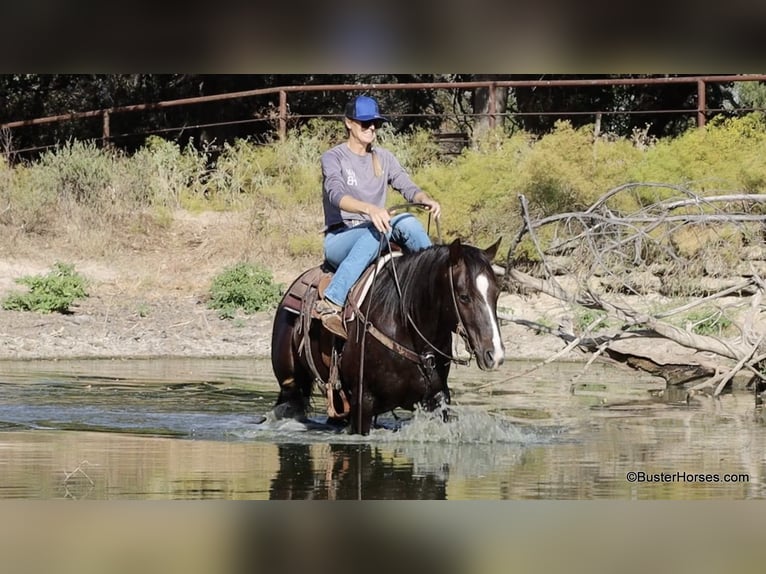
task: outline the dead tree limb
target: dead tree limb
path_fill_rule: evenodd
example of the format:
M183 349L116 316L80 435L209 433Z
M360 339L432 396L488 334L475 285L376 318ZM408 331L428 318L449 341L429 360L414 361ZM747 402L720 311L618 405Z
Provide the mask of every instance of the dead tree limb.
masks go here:
M531 291L542 293L561 301L572 309L583 307L602 311L620 324L619 332L641 332L670 341L692 351L704 352L720 358L715 395L741 370L747 369L763 380L760 365L766 359L764 345L766 328L760 319L764 287L758 272L766 273L765 195L728 192L704 195L682 186L653 183L629 183L610 190L584 211L561 213L534 219L525 196L519 196L523 226L513 240L506 259L505 279ZM611 344L623 338L616 335L585 337L559 330L552 333L567 341L568 347L577 347L590 352L607 353ZM538 257L542 278L523 270L513 255L527 238ZM738 279L734 269L741 260L745 245L763 255L763 261L750 261L751 271ZM650 204L641 204L631 195L639 188L657 188L670 195ZM643 277L666 292L651 293L633 286ZM730 272L727 285L720 285L725 272ZM659 295L665 297L662 309L656 303ZM556 277L564 273L571 280L563 282ZM719 333L712 332L716 321L720 322ZM632 211L624 211L626 206L636 205ZM696 313L702 313L702 318L689 318ZM551 228L542 236L538 233L544 228ZM707 325L707 331L696 328L702 324ZM747 304L730 302L733 297ZM560 261L562 254L568 258L568 263ZM679 320L687 320L687 325L677 325ZM549 259L558 258L555 266Z

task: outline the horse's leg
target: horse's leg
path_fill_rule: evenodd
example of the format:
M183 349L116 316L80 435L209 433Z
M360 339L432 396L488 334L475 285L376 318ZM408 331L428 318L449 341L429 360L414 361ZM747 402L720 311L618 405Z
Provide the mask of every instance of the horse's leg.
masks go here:
M273 410L274 415L278 418L286 418L305 419L310 397L313 379L302 366L293 345L293 331L295 324L295 317L290 315L286 310L280 309L276 313L272 339L271 354L273 371L281 388Z
M274 409L274 413L277 418L292 418L298 420L306 420L309 406L313 384L313 376L302 365L294 352L291 358L292 366L292 377L281 378L277 376L281 388Z
M451 396L449 390L445 385L444 389L436 394L435 398L438 402L438 408L440 408L440 412L443 422L448 422L450 417L449 410L449 406L451 402Z
M285 418L291 418L299 420L305 420L308 403L302 390L302 385L293 378L290 378L279 382L280 386L280 392L274 407L273 412L276 418L280 419Z
M451 398L449 388L445 385L443 388L431 397L423 401L422 405L428 412L432 412L438 409L444 422L448 422L450 416L448 407L451 402Z
M361 405L357 402L352 403L350 415L351 433L356 434L368 435L372 427L373 417L373 402L371 397L364 395ZM361 417L359 411L361 408Z

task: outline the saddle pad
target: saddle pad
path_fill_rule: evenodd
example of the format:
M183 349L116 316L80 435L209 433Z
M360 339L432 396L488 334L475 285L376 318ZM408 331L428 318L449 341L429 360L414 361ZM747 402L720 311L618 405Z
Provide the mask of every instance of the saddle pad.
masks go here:
M303 301L310 288L315 287L318 292L318 298L322 298L325 290L332 278L333 272L327 270L323 264L303 272L289 287L283 299L283 307L289 311L301 315ZM353 286L348 296L348 301L355 301L357 306L362 304L372 284L374 273L379 271L391 258L402 256L402 251L393 251L382 256L378 262L376 271L376 265L370 265ZM344 317L346 321L353 319L354 315L353 305L346 305L344 311Z
M347 304L344 309L344 321L351 321L354 317L354 307L360 307L372 285L374 274L380 271L387 262L393 258L403 255L402 251L393 251L386 254L379 259L377 265L373 264L369 266L363 273L359 280L353 286L348 296L348 301L356 303L353 305Z

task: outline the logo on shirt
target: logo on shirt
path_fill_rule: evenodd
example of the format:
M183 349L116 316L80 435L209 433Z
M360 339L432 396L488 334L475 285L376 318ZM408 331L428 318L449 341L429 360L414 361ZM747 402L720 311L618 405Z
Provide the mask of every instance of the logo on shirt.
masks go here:
M351 169L347 168L346 170L347 176L347 185L352 186L356 186L358 183L357 178L355 172Z

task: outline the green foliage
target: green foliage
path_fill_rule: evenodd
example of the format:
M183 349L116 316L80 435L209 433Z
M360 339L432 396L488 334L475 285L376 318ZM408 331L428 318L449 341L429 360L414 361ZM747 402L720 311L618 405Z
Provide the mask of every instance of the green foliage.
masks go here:
M51 185L43 185L41 181L42 170L23 165L12 168L8 167L2 169L2 181L0 181L0 205L5 206L0 212L0 224L32 234L44 234L49 228L50 224L57 201L55 187Z
M142 302L138 304L136 311L137 315L141 318L145 318L149 316L150 312L150 308L148 304L144 302Z
M196 149L191 143L182 150L176 142L168 141L156 136L149 136L144 144L131 158L133 180L127 193L139 204L169 207L179 207L187 203L195 204L195 200L204 195L205 190L203 182L207 174L208 151Z
M529 138L522 133L506 139L496 140L493 145L466 149L459 157L444 163L432 163L413 173L413 178L427 192L442 203L442 229L445 236L460 236L476 244L485 244L517 224L518 203L517 194L521 191L517 185L520 175L519 169L520 163L529 150Z
M178 207L193 210L237 210L251 213L253 243L276 247L275 254L284 257L313 257L321 254L320 237L309 237L322 227L320 155L346 137L340 121L314 120L290 131L285 140L263 143L242 139L225 145L213 163L210 152L152 137L131 156L75 141L46 153L36 162L0 166L0 224L14 233L54 234L75 232L74 238L90 233L99 245L108 246L110 237L150 233L153 228L171 226ZM702 194L726 191L765 192L766 184L766 119L757 112L741 118L713 120L703 129L694 128L674 139L621 138L610 134L594 137L592 125L575 128L566 122L558 122L552 132L539 137L521 131L508 135L498 130L483 135L456 157L442 157L429 132L418 130L397 134L388 126L380 130L380 143L394 152L417 184L443 204L441 228L443 238L458 236L478 246L494 241L498 236L513 237L521 226L519 195L525 194L534 218L581 209L611 189L629 182L683 184ZM669 196L674 191L654 185L637 188L609 199L608 207L617 213L628 213ZM532 262L538 257L531 245L523 242L518 252ZM544 249L554 237L551 225L538 234ZM112 235L94 236L94 230L112 231Z
M720 336L732 325L732 321L719 310L707 309L701 309L687 314L684 319L686 323L694 333L702 335L715 336Z
M378 143L392 152L404 168L410 172L416 171L433 164L441 164L440 149L438 144L429 131L422 129L418 129L406 134L397 134L385 125L378 133Z
M541 316L534 321L538 324L533 326L535 334L538 335L549 334L555 327L555 322L547 316Z
M333 139L337 133L328 122L314 120L306 127L291 131L285 140L272 142L266 145L240 139L231 144L225 144L213 171L209 174L208 191L211 197L223 197L229 206L241 204L243 199L251 200L256 199L277 208L288 208L298 206L309 206L321 208L321 174L319 168L319 158L324 151L336 143Z
M604 327L604 321L607 317L607 313L603 311L583 307L578 309L574 319L574 326L577 333L582 333L589 327L596 329Z
M20 284L26 285L29 289L27 293L13 293L3 301L3 308L8 310L35 311L43 313L58 312L63 313L68 312L70 305L76 300L87 296L85 279L75 271L74 265L57 262L48 274L41 276L25 276L15 281Z
M295 234L288 239L288 252L291 257L296 258L309 256L320 257L323 252L323 240L322 236L314 232L315 233Z
M766 108L766 83L750 81L751 82L735 82L733 88L740 105L746 108Z
M50 194L58 197L65 201L71 201L78 204L95 204L105 196L112 182L112 170L115 159L114 155L90 142L71 141L53 151L44 152L37 164L42 176L38 179L38 183L47 187Z
M218 309L220 318L234 318L236 311L240 309L247 314L275 308L279 301L282 293L282 285L274 283L272 273L258 264L240 263L226 269L214 278L210 291L209 308Z
M594 139L593 126L588 125L575 129L567 122L557 122L553 131L532 144L520 167L519 187L529 200L531 208L546 215L586 208L605 192L625 182L625 169L640 160L640 153L628 140L608 137Z
M689 130L676 138L662 140L647 150L642 161L632 165L628 171L628 178L637 181L648 181L687 185L692 182L701 191L715 191L737 189L753 193L763 192L766 179L766 164L762 151L766 143L766 119L762 113L754 113L740 118L720 118L712 120L705 128Z

